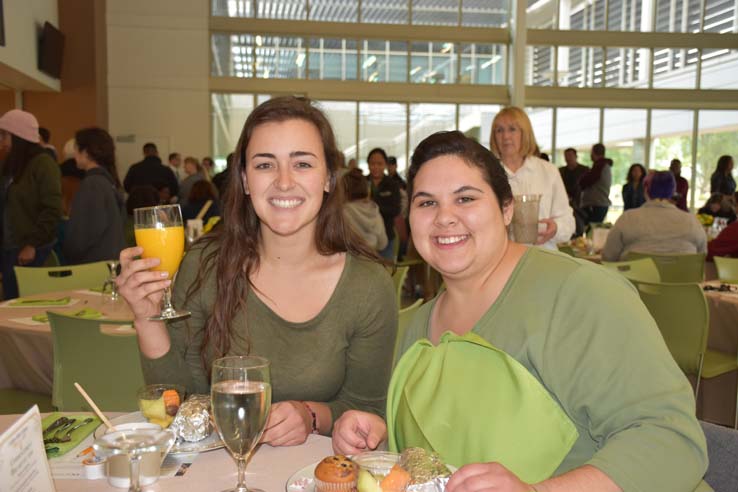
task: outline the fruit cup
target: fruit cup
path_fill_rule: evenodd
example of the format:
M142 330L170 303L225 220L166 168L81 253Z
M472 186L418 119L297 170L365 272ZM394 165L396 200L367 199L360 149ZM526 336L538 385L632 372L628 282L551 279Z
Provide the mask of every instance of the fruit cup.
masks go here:
M354 456L353 459L359 467L359 475L357 485L358 492L404 492L410 480L410 474L399 465L400 455L396 453L376 451L370 451Z
M163 428L167 428L172 422L185 396L185 390L182 386L171 384L152 384L139 389L137 393L137 398L139 409L147 420L152 423L159 425Z

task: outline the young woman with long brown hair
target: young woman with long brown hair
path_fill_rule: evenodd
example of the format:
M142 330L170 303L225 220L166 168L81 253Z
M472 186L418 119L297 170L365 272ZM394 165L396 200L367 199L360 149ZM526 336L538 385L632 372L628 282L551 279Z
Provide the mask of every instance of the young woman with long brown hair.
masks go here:
M333 132L325 116L307 99L281 96L257 107L248 117L235 152L224 200L222 226L196 243L183 259L174 288L174 304L192 312L190 319L168 324L146 320L159 311L162 291L171 281L159 272L148 271L159 259L136 260L142 249L130 248L121 253L120 291L134 313L146 380L184 384L190 392L208 393L210 366L215 357L250 353L271 359L273 404L263 441L273 445L302 444L310 432L331 433L333 422L348 409L355 408L382 414L396 329L397 310L391 279L372 251L344 223L341 209L342 199L336 178L338 155Z

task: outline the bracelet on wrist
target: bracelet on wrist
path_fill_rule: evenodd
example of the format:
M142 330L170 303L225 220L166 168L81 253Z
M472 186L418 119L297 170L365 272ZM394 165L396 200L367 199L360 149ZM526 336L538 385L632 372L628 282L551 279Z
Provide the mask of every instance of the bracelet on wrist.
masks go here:
M318 426L317 415L310 405L306 401L301 401L311 417L311 434L319 434L319 430Z

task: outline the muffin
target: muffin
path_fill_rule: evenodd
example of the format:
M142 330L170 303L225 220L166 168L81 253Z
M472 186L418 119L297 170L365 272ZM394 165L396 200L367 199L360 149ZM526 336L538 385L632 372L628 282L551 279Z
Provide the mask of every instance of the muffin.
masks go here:
M317 466L314 473L315 477L315 488L316 492L355 492L358 475L358 467L352 460L345 456L341 455L328 456L320 462Z

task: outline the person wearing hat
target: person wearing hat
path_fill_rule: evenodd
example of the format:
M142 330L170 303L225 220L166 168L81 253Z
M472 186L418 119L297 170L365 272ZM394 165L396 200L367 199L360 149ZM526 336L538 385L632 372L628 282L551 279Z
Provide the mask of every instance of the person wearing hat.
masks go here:
M42 266L56 241L56 233L62 210L59 166L40 145L38 120L30 113L15 109L7 112L0 118L0 148L5 156L0 173L0 204L2 208L2 281L5 300L18 297L18 288L13 267L17 265L28 266Z
M640 207L626 211L621 215L609 232L602 256L603 261L618 261L626 259L629 252L654 253L668 254L673 253L705 253L707 249L707 240L703 229L695 216L677 208L671 200L676 186L673 174L669 170L649 173L644 183L647 202Z

